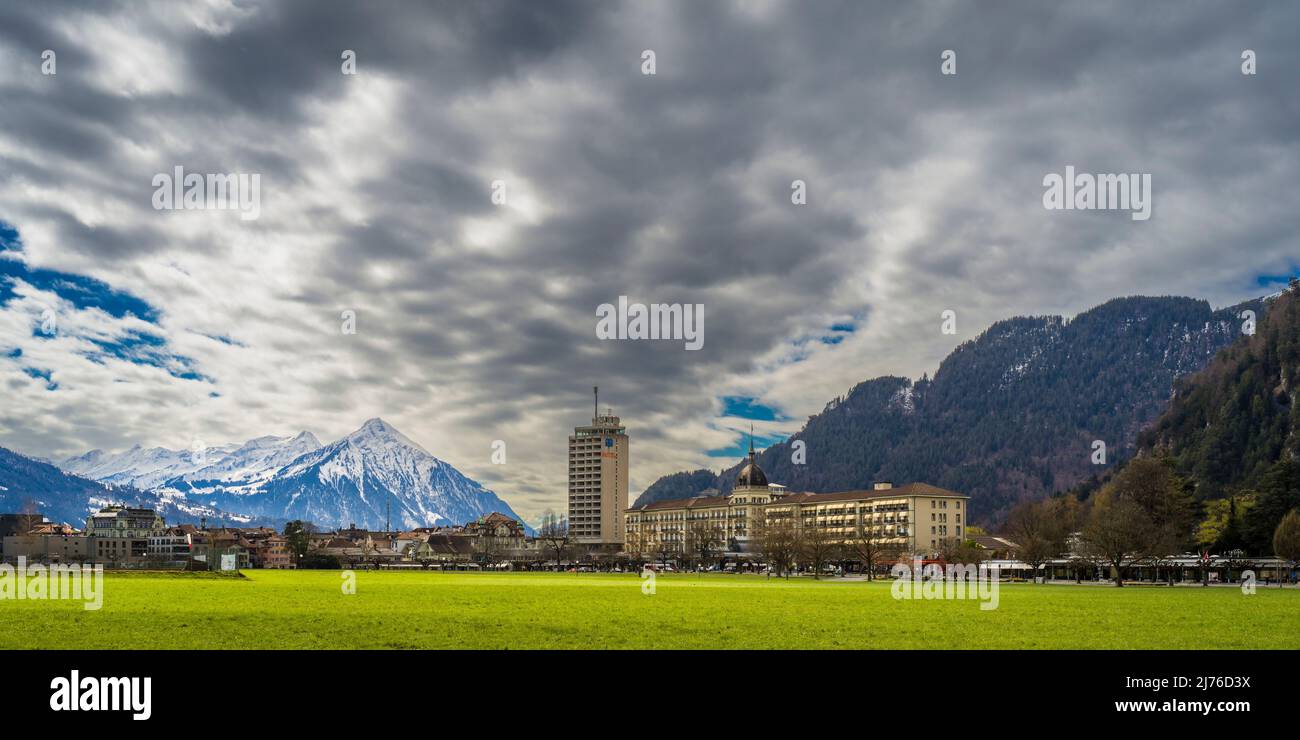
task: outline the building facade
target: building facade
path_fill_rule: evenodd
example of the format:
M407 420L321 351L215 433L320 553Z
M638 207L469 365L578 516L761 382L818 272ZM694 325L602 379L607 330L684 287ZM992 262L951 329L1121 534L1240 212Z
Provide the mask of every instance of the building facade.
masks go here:
M629 510L626 515L626 551L646 555L677 555L689 553L705 540L717 543L716 552L753 553L756 549L755 538L762 527L787 523L796 528L816 527L828 535L828 539L846 544L865 538L901 553L934 556L961 539L965 530L968 496L919 482L896 487L889 483L877 483L872 489L827 493L790 493L769 483L756 462L751 442L750 460L741 470L729 495L656 502Z
M266 569L294 569L292 550L290 550L288 539L280 535L273 535L261 541L257 550L255 566Z
M165 534L166 528L163 518L152 509L110 505L89 517L86 534L93 538L93 550L96 561L104 563L139 562L148 559L150 539Z
M177 527L171 527L150 535L148 539L148 551L151 556L160 560L171 561L187 560L191 555L193 546L192 535L185 528Z
M92 538L79 534L52 534L30 533L23 535L11 535L3 538L3 561L15 561L19 556L31 561L49 562L53 563L86 562L92 559Z
M596 413L590 426L577 426L568 441L568 471L569 487L568 520L569 534L578 544L597 545L616 545L624 542L625 515L628 505L629 439L617 416Z

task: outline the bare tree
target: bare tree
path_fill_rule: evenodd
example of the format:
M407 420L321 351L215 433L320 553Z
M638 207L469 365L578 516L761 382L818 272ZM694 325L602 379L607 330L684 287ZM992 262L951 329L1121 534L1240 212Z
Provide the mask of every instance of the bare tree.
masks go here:
M769 572L774 571L779 575L788 575L799 550L799 534L792 520L781 516L771 521L760 520L754 528L758 550L769 566Z
M821 571L824 565L834 560L841 549L841 543L824 528L818 525L815 521L805 520L804 525L798 530L797 545L797 556L812 567L814 579L819 579Z
M625 537L624 550L631 562L639 562L644 560L644 556L652 549L653 544L650 538L647 525L642 524L635 530L629 531Z
M882 562L899 557L904 546L881 535L869 519L864 517L858 524L856 534L846 543L848 552L862 563L869 581L874 579L875 568Z
M1148 544L1144 511L1136 502L1122 495L1112 484L1107 484L1096 496L1086 524L1082 533L1082 544L1087 554L1112 567L1117 588L1123 586L1122 570L1125 562L1137 558Z
M689 522L685 534L686 540L685 545L686 551L696 556L702 565L707 566L713 556L723 543L724 535L722 528L716 521L705 519L700 519Z
M1148 559L1158 568L1164 560L1182 551L1192 539L1193 518L1193 503L1184 483L1175 473L1167 461L1150 457L1132 459L1097 495L1083 537L1094 550L1101 552L1103 560L1119 569L1116 559L1117 553L1124 550L1123 559L1131 560ZM1112 531L1104 531L1102 523L1112 524ZM1117 585L1122 585L1122 579L1117 572Z
M1159 580L1161 566L1173 557L1185 551L1193 540L1196 522L1194 501L1186 489L1186 485L1166 460L1142 456L1130 461L1116 477L1116 483L1124 495L1135 501L1143 510L1148 526L1141 553L1156 567L1152 579ZM1172 569L1167 569L1167 578L1172 583Z
M1060 555L1066 548L1066 541L1075 524L1074 508L1070 504L1074 499L1057 498L1037 501L1024 501L1013 508L1009 515L1006 530L1009 537L1018 545L1016 557L1031 567L1035 580L1041 565Z
M1300 510L1292 509L1280 521L1275 531L1273 541L1273 548L1276 555L1287 562L1293 573L1300 556ZM1284 579L1279 576L1279 587Z
M537 538L544 551L553 555L557 570L561 568L563 559L571 555L569 528L567 519L556 515L553 511L547 510L544 514Z
M40 512L37 502L33 499L29 498L25 498L22 502L20 512L17 520L18 530L18 534L24 535L28 534L39 525L43 523L43 517Z
M977 546L973 541L954 538L945 539L940 554L941 559L946 563L977 565L991 558L989 552Z
M1073 572L1076 583L1081 583L1085 574L1094 572L1101 563L1096 555L1086 543L1081 538L1072 543L1069 554L1069 566Z
M666 532L659 532L653 541L651 549L657 554L658 563L662 565L667 565L668 558L677 553L677 549L672 541L666 536Z
M879 534L869 521L859 520L857 533L850 537L847 546L850 553L862 563L862 567L867 573L867 580L875 580L876 564L884 558L885 541Z

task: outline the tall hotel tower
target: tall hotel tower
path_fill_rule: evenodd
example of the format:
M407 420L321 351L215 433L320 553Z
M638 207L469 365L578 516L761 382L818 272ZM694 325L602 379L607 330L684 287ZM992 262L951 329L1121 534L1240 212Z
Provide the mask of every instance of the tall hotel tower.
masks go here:
M579 544L608 545L624 543L624 513L628 506L628 467L629 439L617 416L600 415L598 404L598 388L592 388L597 400L591 426L577 426L569 439L569 500L568 513L569 533Z

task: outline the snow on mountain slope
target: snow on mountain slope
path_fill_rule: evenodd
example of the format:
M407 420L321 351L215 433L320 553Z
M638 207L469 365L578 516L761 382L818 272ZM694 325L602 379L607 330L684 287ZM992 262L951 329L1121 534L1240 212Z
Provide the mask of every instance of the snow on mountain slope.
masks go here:
M371 419L356 431L338 441L297 458L260 487L260 495L243 497L237 508L257 514L309 520L320 526L334 527L352 525L369 528L383 528L388 521L395 528L464 523L494 510L519 519L506 503L489 490L433 456L381 419ZM193 501L211 499L215 506L236 506L230 494L218 493L207 496L192 496Z
M250 440L220 459L204 467L167 480L163 488L183 492L210 493L219 489L231 493L254 493L279 470L299 457L322 447L319 441L312 433L304 431L293 437L264 436Z
M273 518L257 519L244 515L225 512L210 506L192 503L183 498L172 500L158 493L138 490L128 486L98 482L68 473L50 464L0 448L0 511L19 512L30 506L52 521L67 523L79 528L85 527L88 515L104 506L115 504L152 507L163 515L169 524L198 522L201 518L229 524L278 526L284 521Z
M319 441L311 433L303 432L294 437L265 436L251 440L241 445L224 445L206 448L198 452L161 448L143 448L137 445L122 453L114 454L96 450L64 461L58 466L67 472L102 482L128 485L145 490L166 487L173 481L203 481L246 485L269 478L275 471L302 454L320 447Z
M294 437L259 437L241 445L208 449L200 466L190 452L138 447L116 455L96 450L62 463L63 470L102 482L146 488L181 511L224 510L254 517L309 520L322 527L357 526L382 529L388 521L394 528L463 523L495 511L520 519L497 495L432 455L383 420L375 418L342 439L323 447L314 435L304 431Z
M234 448L229 445L206 448L200 451L174 450L161 447L146 448L136 445L123 453L113 454L97 450L64 461L58 465L64 471L100 482L131 486L143 490L155 488L167 480L198 469L227 456Z

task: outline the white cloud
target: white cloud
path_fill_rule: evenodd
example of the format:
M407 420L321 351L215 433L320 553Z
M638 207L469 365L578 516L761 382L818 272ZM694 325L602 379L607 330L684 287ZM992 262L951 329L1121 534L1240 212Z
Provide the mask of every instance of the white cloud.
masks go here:
M28 264L97 278L157 308L157 325L79 309L27 284L0 313L0 347L22 347L23 363L0 357L0 445L47 458L138 443L179 448L307 429L328 440L380 415L432 452L495 489L525 516L565 505L565 437L587 418L594 383L632 432L632 493L669 471L732 463L705 453L733 445L749 422L723 415L720 396L752 396L792 420L755 423L759 435L785 434L859 381L886 373L916 377L995 320L1018 314L1078 311L1117 295L1182 293L1225 304L1256 291L1255 276L1294 270L1296 125L1280 103L1280 77L1245 80L1211 71L1226 43L1249 34L1276 70L1294 66L1294 8L1190 12L1191 42L1165 39L1158 18L1113 18L1084 9L1027 10L1041 35L1003 44L1008 20L986 9L851 8L833 18L816 6L761 2L524 9L501 15L480 4L376 13L313 9L309 25L294 6L213 2L176 10L32 14L66 44L57 79L39 79L39 50L0 34L0 219L20 230ZM1041 175L1066 165L1153 172L1157 206L1150 222L1041 209ZM594 306L618 297L706 304L706 349L594 340ZM262 218L246 223L230 212L155 212L149 202L151 176L179 164L191 171L258 172L264 177ZM122 338L129 329L153 331L212 384L117 359L86 360L89 341ZM31 337L31 321L46 302L56 302L67 332L52 340ZM940 78L937 53L964 37L957 78ZM358 76L341 75L337 48L358 50ZM809 205L789 204L790 179L808 182ZM509 465L490 464L492 439L508 441ZM640 51L657 51L658 75L640 75ZM957 335L940 333L941 310L958 311ZM854 324L837 345L820 342L833 324ZM508 205L490 204L490 183L506 180ZM358 334L340 333L341 310L357 311ZM51 371L57 390L23 370L27 362ZM1071 21L1088 23L1093 41L1070 34ZM1140 85L1114 75L1122 69L1141 69Z

